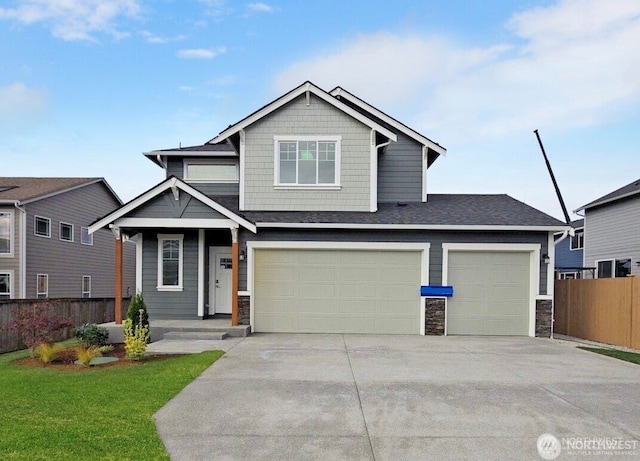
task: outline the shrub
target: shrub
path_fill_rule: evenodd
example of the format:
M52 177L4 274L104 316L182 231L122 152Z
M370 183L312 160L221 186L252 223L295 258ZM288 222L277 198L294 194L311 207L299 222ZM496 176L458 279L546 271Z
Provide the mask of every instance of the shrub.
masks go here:
M149 337L149 328L143 324L143 317L144 311L140 308L139 315L139 321L137 325L133 326L133 321L129 318L123 321L123 326L124 336L126 355L129 360L140 360L144 357Z
M146 305L141 292L139 292L131 298L128 308L127 313L127 319L131 320L134 331L138 324L141 324L148 329L149 327L149 319Z
M81 341L86 346L103 346L107 344L109 334L107 329L94 323L87 323L73 329L73 335Z
M34 355L40 359L44 364L49 363L53 361L57 358L61 351L65 349L65 345L58 343L53 344L45 343L41 343L36 347L34 351Z
M78 361L80 361L82 365L86 367L90 366L91 360L96 357L100 357L102 354L99 346L92 345L90 346L79 346L75 348L75 350Z
M65 318L55 313L53 305L48 302L44 302L27 309L21 309L16 312L12 319L4 328L15 333L26 347L30 349L33 356L36 346L43 343L52 343L54 334L64 328L71 327L72 323L70 319Z

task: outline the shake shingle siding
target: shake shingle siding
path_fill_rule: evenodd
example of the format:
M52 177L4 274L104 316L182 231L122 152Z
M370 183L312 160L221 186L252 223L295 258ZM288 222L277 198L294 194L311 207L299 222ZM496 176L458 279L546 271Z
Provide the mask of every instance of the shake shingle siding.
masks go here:
M398 141L387 146L384 151L378 158L378 202L420 202L422 197L422 146L401 132L398 136Z
M368 211L370 207L370 145L371 129L322 100L312 95L308 106L303 95L245 129L245 210L317 210ZM274 136L290 136L295 139L297 135L313 136L322 135L337 135L342 137L340 167L340 190L274 190L275 153L274 148Z
M82 297L82 275L91 276L91 297L113 297L115 257L115 238L109 230L100 230L93 234L93 245L82 245L81 240L81 227L87 227L97 218L115 209L120 205L102 183L96 183L24 205L27 212L27 255L26 298L35 298L37 293L36 288L37 274L49 274L49 297ZM132 294L135 290L135 248L133 244L125 244L123 266L124 272L123 295ZM34 236L34 219L35 215L51 219L50 238ZM73 224L73 242L60 240L60 222Z

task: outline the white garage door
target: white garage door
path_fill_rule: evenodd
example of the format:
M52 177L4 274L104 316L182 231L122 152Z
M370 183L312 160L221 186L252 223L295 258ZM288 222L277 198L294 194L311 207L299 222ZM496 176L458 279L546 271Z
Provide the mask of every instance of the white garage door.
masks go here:
M529 335L530 285L530 252L500 252L448 251L448 284L453 286L454 294L447 302L447 334L456 335Z
M254 249L254 286L253 290L254 330L260 332L365 333L420 334L420 309L421 253L417 251L284 249Z

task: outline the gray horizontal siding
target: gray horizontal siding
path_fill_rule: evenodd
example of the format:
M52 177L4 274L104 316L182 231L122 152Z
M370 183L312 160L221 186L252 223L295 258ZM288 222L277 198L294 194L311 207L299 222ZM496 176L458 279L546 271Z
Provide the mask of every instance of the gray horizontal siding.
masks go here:
M529 243L541 245L541 254L548 252L548 234L543 232L480 232L406 231L397 232L381 231L353 231L319 230L309 231L262 230L256 235L243 230L240 234L240 240L241 248L246 248L246 242L250 240L267 241L311 241L396 242L425 242L430 243L430 253L429 284L438 285L442 283L442 270L443 256L442 243ZM540 265L539 294L547 294L547 267L541 261ZM239 268L239 290L247 290L247 266L246 261L242 261Z
M419 202L422 198L422 146L400 132L397 142L391 142L378 157L378 202Z
M585 267L595 267L597 260L608 259L621 259L632 258L631 273L636 276L640 276L640 267L636 264L640 259L640 196L610 204L604 207L586 210L584 255Z
M172 229L159 232L160 233L183 234L183 291L157 291L158 263L158 245L157 232L146 232L143 237L143 296L148 307L150 319L197 319L198 253L198 230L178 230Z
M27 259L26 294L28 298L36 298L36 275L40 273L49 275L49 297L80 297L82 293L82 276L87 275L92 277L91 297L110 297L114 296L115 278L115 238L109 230L100 230L93 234L93 245L81 245L81 227L88 227L90 223L116 209L120 205L102 183L97 183L26 205L27 215ZM125 244L123 258L124 273L123 288L123 295L135 292L135 244ZM35 215L51 219L51 238L35 237L33 228ZM60 240L60 221L74 225L74 242L69 242Z
M167 160L167 177L174 176L178 178L183 179L184 177L184 173L183 158L179 157L168 157Z

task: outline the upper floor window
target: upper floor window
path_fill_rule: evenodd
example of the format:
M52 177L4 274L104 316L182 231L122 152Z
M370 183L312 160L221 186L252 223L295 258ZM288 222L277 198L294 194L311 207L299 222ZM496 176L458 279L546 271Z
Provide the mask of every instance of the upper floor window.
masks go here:
M583 249L584 247L584 231L585 230L581 229L575 231L575 236L571 237L570 244L570 250L574 250Z
M12 289L11 291L12 283L12 279L13 271L9 271L5 272L0 272L0 299L10 299L12 296Z
M49 238L51 237L51 220L48 218L38 216L34 216L34 234L37 236Z
M213 160L184 160L184 177L185 181L206 182L239 182L239 170L238 165L235 161L222 159Z
M74 226L71 224L61 222L60 224L59 233L59 239L65 241L73 242L74 240Z
M88 245L93 245L93 234L89 234L88 227L81 227L81 244Z
M183 235L170 235L160 234L158 237L158 280L157 288L161 291L181 291L183 280Z
M293 137L275 136L276 166L276 185L323 186L321 185L335 186L339 184L340 144L341 136L305 136Z
M0 255L11 255L12 252L13 216L11 212L0 212Z
M612 259L608 260L603 260L597 261L597 278L601 278L624 277L631 274L631 259Z

